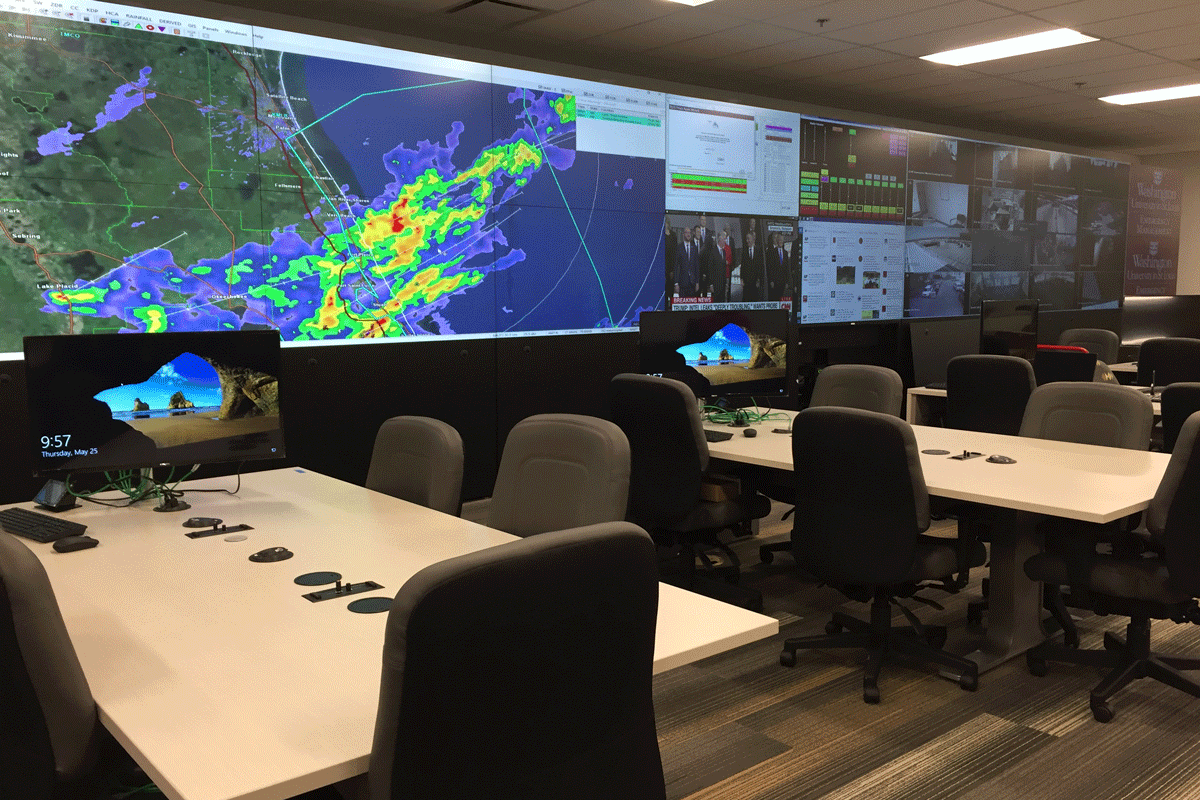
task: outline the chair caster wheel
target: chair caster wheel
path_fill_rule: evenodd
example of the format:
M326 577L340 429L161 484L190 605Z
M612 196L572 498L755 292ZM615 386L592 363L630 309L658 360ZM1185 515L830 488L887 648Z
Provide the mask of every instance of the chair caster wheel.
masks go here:
M1044 677L1048 671L1046 661L1027 653L1026 658L1027 668L1030 674L1037 677Z
M760 562L764 564L772 564L774 560L774 552L765 545L759 547Z
M968 674L963 674L957 682L962 690L974 692L978 689L978 678L976 675Z
M881 695L877 686L864 686L863 691L863 699L865 703L872 704L876 704L880 703Z
M835 636L839 634L843 631L843 626L835 621L826 622L825 629L826 636Z
M795 667L797 660L795 652L785 650L780 653L779 662L782 667Z
M1114 715L1107 703L1101 702L1091 702L1091 710L1094 717L1099 723L1108 723L1113 719Z

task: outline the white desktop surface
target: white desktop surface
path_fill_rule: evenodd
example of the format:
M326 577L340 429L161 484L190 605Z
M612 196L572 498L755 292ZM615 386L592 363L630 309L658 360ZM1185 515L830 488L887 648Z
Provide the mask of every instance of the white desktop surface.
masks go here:
M246 475L238 494L187 494L191 510L167 514L152 511L150 502L121 510L90 506L69 512L69 518L87 524L99 547L60 555L48 544L27 543L44 563L104 723L171 800L278 800L366 772L379 690L385 613L355 614L345 608L352 599L393 595L410 576L431 563L512 540L513 536L308 471L288 469ZM659 672L777 633L777 620L661 584L654 670ZM292 581L299 574L327 570L341 573L344 581L375 580L386 588L313 604L300 595L324 587L301 587ZM244 542L224 542L225 534L189 540L181 523L190 516L220 517L226 525L252 524ZM294 558L272 563L250 563L249 554L278 545L294 551ZM234 487L233 477L196 482L199 488ZM488 658L463 642L464 657Z
M906 390L905 409L905 418L910 424L917 425L926 422L936 407L944 411L945 407L946 389L942 388L920 387L913 387ZM1161 392L1157 390L1151 398L1153 415L1156 420L1161 417ZM1138 387L1130 386L1130 391L1140 391ZM924 407L928 404L935 404L933 408Z
M1156 490L1170 456L1166 454L914 425L913 430L920 450L945 449L954 454L967 450L1016 458L1016 464L992 464L982 457L961 461L945 456L921 455L922 472L931 495L1093 522L1108 522L1146 508ZM792 469L791 435L771 433L774 428L787 428L787 422L769 422L754 426L759 433L753 438L745 437L739 429L709 424L705 427L735 432L733 439L708 444L713 457L784 470Z

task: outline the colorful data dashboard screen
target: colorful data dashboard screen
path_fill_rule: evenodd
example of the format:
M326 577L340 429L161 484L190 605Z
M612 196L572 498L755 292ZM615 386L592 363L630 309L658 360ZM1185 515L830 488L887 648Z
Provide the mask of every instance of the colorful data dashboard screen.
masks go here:
M606 330L632 326L641 310L661 307L666 112L663 94L126 6L80 7L29 0L0 11L0 77L5 88L0 120L11 134L0 151L0 315L0 352L19 352L23 334L273 329L288 343L415 336L487 336Z
M1120 162L988 142L804 116L801 125L801 239L803 244L796 319L801 323L846 322L913 317L951 317L978 313L982 301L1035 301L1045 310L1116 308L1122 295L1129 165Z
M798 214L798 184L800 116L795 113L682 96L667 95L667 208L673 210L701 209L714 213L794 217Z

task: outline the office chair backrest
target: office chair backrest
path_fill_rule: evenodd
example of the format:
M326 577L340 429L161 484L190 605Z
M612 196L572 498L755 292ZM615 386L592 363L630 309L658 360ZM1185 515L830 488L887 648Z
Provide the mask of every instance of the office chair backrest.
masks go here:
M0 531L0 687L0 788L4 797L55 798L59 788L79 782L95 767L100 730L95 703L70 640L45 570L29 548L8 533Z
M809 407L832 406L856 408L901 416L904 393L903 381L895 371L882 366L845 364L825 367L817 376Z
M372 800L515 798L561 798L565 800L639 800L666 797L654 718L652 679L658 587L656 550L647 534L632 523L616 522L531 537L444 561L421 570L404 584L389 612L384 642L381 690L369 771Z
M1071 346L1079 346L1096 355L1098 360L1108 363L1113 363L1117 362L1120 343L1120 337L1114 332L1106 329L1092 328L1073 328L1065 330L1060 334L1057 344Z
M1200 597L1200 449L1197 445L1197 438L1200 434L1200 412L1191 415L1182 426L1168 465L1158 489L1147 510L1146 525L1153 538L1162 544L1172 589Z
M696 399L691 389L679 381L653 376L628 373L615 376L611 383L611 418L628 436L632 456L630 483L629 518L650 527L674 523L694 511L700 500L702 474L708 468L709 454Z
M366 488L384 493L455 516L460 512L464 456L461 436L451 425L436 419L418 416L396 416L382 423L375 439L370 465L365 484Z
M604 522L624 520L627 508L630 472L630 450L626 435L612 422L594 417L568 414L545 414L529 417L514 426L505 443L489 508L489 526L519 536L526 536Z
M1033 368L1028 360L1013 356L989 355L965 355L952 358L947 367L947 398L946 425L951 428L1014 435L1019 432L1026 403L1036 384Z
M1200 410L1200 382L1175 382L1163 388L1160 399L1162 428L1163 450L1168 453L1172 452L1183 424L1192 413Z
M912 571L918 534L929 527L929 502L912 427L894 415L839 407L809 407L794 418L792 441L794 469L799 486L792 542L797 561L827 583L870 586L898 584Z
M1147 339L1139 348L1137 380L1140 385L1150 385L1163 386L1177 382L1200 382L1200 339L1177 337Z
M1031 395L1026 407L1019 434L1026 437L1141 450L1148 450L1153 422L1152 402L1147 395L1127 387L1102 383L1058 382L1040 386Z

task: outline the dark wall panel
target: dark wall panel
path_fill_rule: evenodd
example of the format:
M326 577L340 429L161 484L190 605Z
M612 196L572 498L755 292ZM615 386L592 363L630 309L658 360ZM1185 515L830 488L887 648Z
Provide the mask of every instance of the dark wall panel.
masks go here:
M527 416L540 413L576 413L608 418L609 383L614 375L638 370L638 337L636 332L501 339L497 341L497 446L499 450L512 427Z

